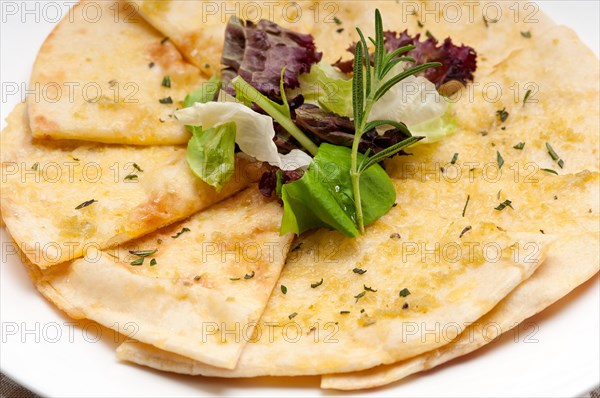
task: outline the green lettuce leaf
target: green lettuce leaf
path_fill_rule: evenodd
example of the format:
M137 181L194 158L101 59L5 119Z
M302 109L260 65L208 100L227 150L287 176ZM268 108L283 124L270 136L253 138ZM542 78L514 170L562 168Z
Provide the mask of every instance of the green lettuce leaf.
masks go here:
M446 137L454 132L456 128L456 124L450 110L450 104L447 110L442 116L410 127L410 131L413 136L423 136L426 138L416 145L423 143L430 143L438 141Z
M322 227L337 230L350 237L355 237L358 233L350 174L351 162L351 152L349 148L324 143L320 147L309 168L302 178L294 182L283 185L282 190L282 199L284 203L284 213L280 230L281 234L292 232L299 234L310 229ZM365 225L372 223L387 212L394 205L396 198L396 192L388 174L377 164L364 171L361 177L360 186ZM364 158L359 153L359 163Z
M185 109L186 108L190 107L196 103L206 103L214 100L222 85L221 80L214 74L208 81L203 83L201 87L189 93L185 98L183 104ZM186 129L193 134L196 133L200 134L202 131L201 127L196 126L186 125Z
M219 78L213 75L208 82L203 83L201 87L189 93L185 98L183 104L185 108L189 107L198 102L203 103L209 102L214 100L221 87L221 82Z
M309 73L305 74L299 76L300 86L300 91L299 93L303 95L305 103L317 105L325 111L352 118L353 113L352 102L352 79L348 78L344 74L327 63L323 61L313 65Z
M214 187L219 192L232 176L234 172L235 160L235 155L234 151L235 147L236 127L235 123L229 122L203 131L198 126L194 129L192 138L188 142L186 159L193 173L208 184Z

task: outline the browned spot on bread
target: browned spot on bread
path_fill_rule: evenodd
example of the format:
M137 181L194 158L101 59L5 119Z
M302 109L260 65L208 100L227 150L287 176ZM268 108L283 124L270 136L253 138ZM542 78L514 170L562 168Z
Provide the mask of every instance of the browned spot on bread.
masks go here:
M129 217L130 221L138 227L135 229L157 229L164 225L172 217L171 210L176 208L178 206L177 193L172 191L155 192L151 196L149 200L139 205L134 209Z
M162 43L158 42L152 45L149 49L149 53L152 60L168 71L177 72L189 68L189 65L185 63L181 55L173 44L169 41Z
M42 134L45 134L57 131L60 129L58 124L54 121L49 119L43 115L38 115L33 118L31 126L32 131L35 136L38 136Z

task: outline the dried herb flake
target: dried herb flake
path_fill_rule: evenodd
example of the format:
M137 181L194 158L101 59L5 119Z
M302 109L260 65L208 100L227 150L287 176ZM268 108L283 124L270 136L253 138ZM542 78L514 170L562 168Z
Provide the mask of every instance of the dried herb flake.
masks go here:
M323 278L320 278L322 279L318 282L317 282L311 284L311 288L315 288L323 284Z
M511 201L507 199L508 200L506 200L498 205L499 206L495 207L495 210L502 211L504 208L509 207L512 209L514 209L512 206L512 201Z
M93 199L86 201L78 205L75 209L78 210L86 207L98 201L94 199Z
M501 122L505 122L509 116L509 114L506 110L506 108L504 108L501 110L496 111L496 115L499 119Z
M182 234L186 232L190 232L190 229L186 227L184 227L181 229L182 230L178 232L174 235L170 237L174 239L175 239L182 235Z

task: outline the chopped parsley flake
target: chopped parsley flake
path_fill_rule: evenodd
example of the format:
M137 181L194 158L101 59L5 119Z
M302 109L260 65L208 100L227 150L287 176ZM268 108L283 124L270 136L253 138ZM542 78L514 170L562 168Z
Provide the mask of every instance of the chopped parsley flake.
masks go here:
M530 31L521 31L520 33L522 37L527 38L531 38L532 36Z
M506 108L504 108L501 110L496 111L496 115L499 119L501 122L505 122L509 116L509 114L506 110Z
M483 17L483 21L486 28L488 28L490 23L496 23L499 21L496 19L487 19L484 15Z
M173 102L172 98L169 96L161 99L159 99L159 103L164 104L172 104Z
M342 24L341 20L337 17L336 18L334 15L333 20L336 25L340 25Z
M249 274L245 274L244 279L251 279L255 276L255 272L254 270Z
M499 206L495 207L495 210L502 211L504 208L509 207L512 209L514 209L512 206L512 201L511 201L507 199L508 200L506 200L498 205Z
M124 179L124 181L137 180L138 180L138 176L134 174L128 174Z
M502 167L504 163L504 160L499 151L497 151L497 161L499 168L503 168Z
M36 162L32 165L31 170L37 171L39 167L39 162Z
M161 41L161 42L159 43L164 44L169 40L169 37L164 37Z
M546 144L545 143L548 152L552 159L555 161L559 160L559 157L552 147L547 141Z
M459 155L458 153L454 153L453 158L452 156L451 164L455 164L457 160Z
M171 88L171 80L169 76L164 76L161 85L164 87Z
M86 207L98 201L94 199L93 199L86 201L78 205L75 209L78 210Z
M351 311L344 310L339 312L341 313L339 314L346 315L344 314L349 314L350 312Z
M361 275L367 272L367 270L362 269L358 268L354 268L353 271L355 273Z
M141 257L137 259L132 261L130 264L134 266L139 266L143 264L145 257Z
M400 289L399 296L402 297L406 297L411 294L409 290L410 289L404 288L401 291Z
M142 170L140 166L136 163L133 163L133 168L138 171L141 172L145 171L143 170Z
M362 292L354 296L355 300L356 299L355 303L357 303L359 299L365 296L366 292L364 289Z
M171 237L175 239L182 235L182 234L186 232L190 232L190 229L186 227L183 227L181 230Z
M525 142L519 142L517 145L513 146L513 148L519 150L523 150L524 146L525 146Z
M546 172L549 173L553 174L558 175L558 172L554 171L556 170L546 168L542 168L541 170Z
M143 257L147 257L157 252L157 249L152 249L154 250L129 250L129 253L136 256Z
M290 320L296 317L298 314L299 313L295 312L291 314L287 317L290 319Z
M155 266L157 264L157 260L153 258L153 259L150 260L150 266ZM195 276L194 280L199 280L201 278L197 277L199 279L195 279L197 278Z
M523 106L525 105L528 99L531 94L531 89L527 90L523 100Z
M459 238L462 238L464 234L471 230L473 228L470 225L468 226L466 226L462 231L459 236Z
M281 285L281 291L284 295L287 294L287 287L285 285Z
M365 285L363 285L365 291L376 292L377 292L377 290L372 288Z
M465 217L466 210L470 199L470 195L468 195L464 206L463 209L462 213L462 217Z
M322 279L318 282L317 282L311 284L311 288L315 288L323 284L323 278L320 278Z

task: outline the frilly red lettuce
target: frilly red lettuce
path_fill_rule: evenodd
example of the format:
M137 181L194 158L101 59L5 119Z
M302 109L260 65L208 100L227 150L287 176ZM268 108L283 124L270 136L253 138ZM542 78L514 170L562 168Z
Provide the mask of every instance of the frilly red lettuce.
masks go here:
M260 20L257 24L234 17L229 20L226 29L223 53L221 61L227 68L222 71L223 86L232 93L229 83L237 74L271 100L281 101L280 86L281 69L286 68L283 79L285 89L293 89L299 86L298 75L309 72L312 64L321 61L322 53L317 52L312 35L299 33L283 28L272 21Z
M459 46L453 44L451 38L446 38L442 44L438 46L438 41L432 36L427 37L425 41L420 41L420 33L413 36L409 35L407 30L400 33L390 31L384 32L386 50L389 52L404 46L413 45L417 47L406 54L416 60L415 65L423 64L427 62L438 62L442 63L442 67L425 69L422 75L437 86L438 88L445 83L454 80L466 85L467 81L473 81L473 74L476 69L476 61L477 55L474 49L468 46L463 45ZM335 65L345 73L351 73L353 61L338 61ZM354 54L355 46L355 42L347 50Z

